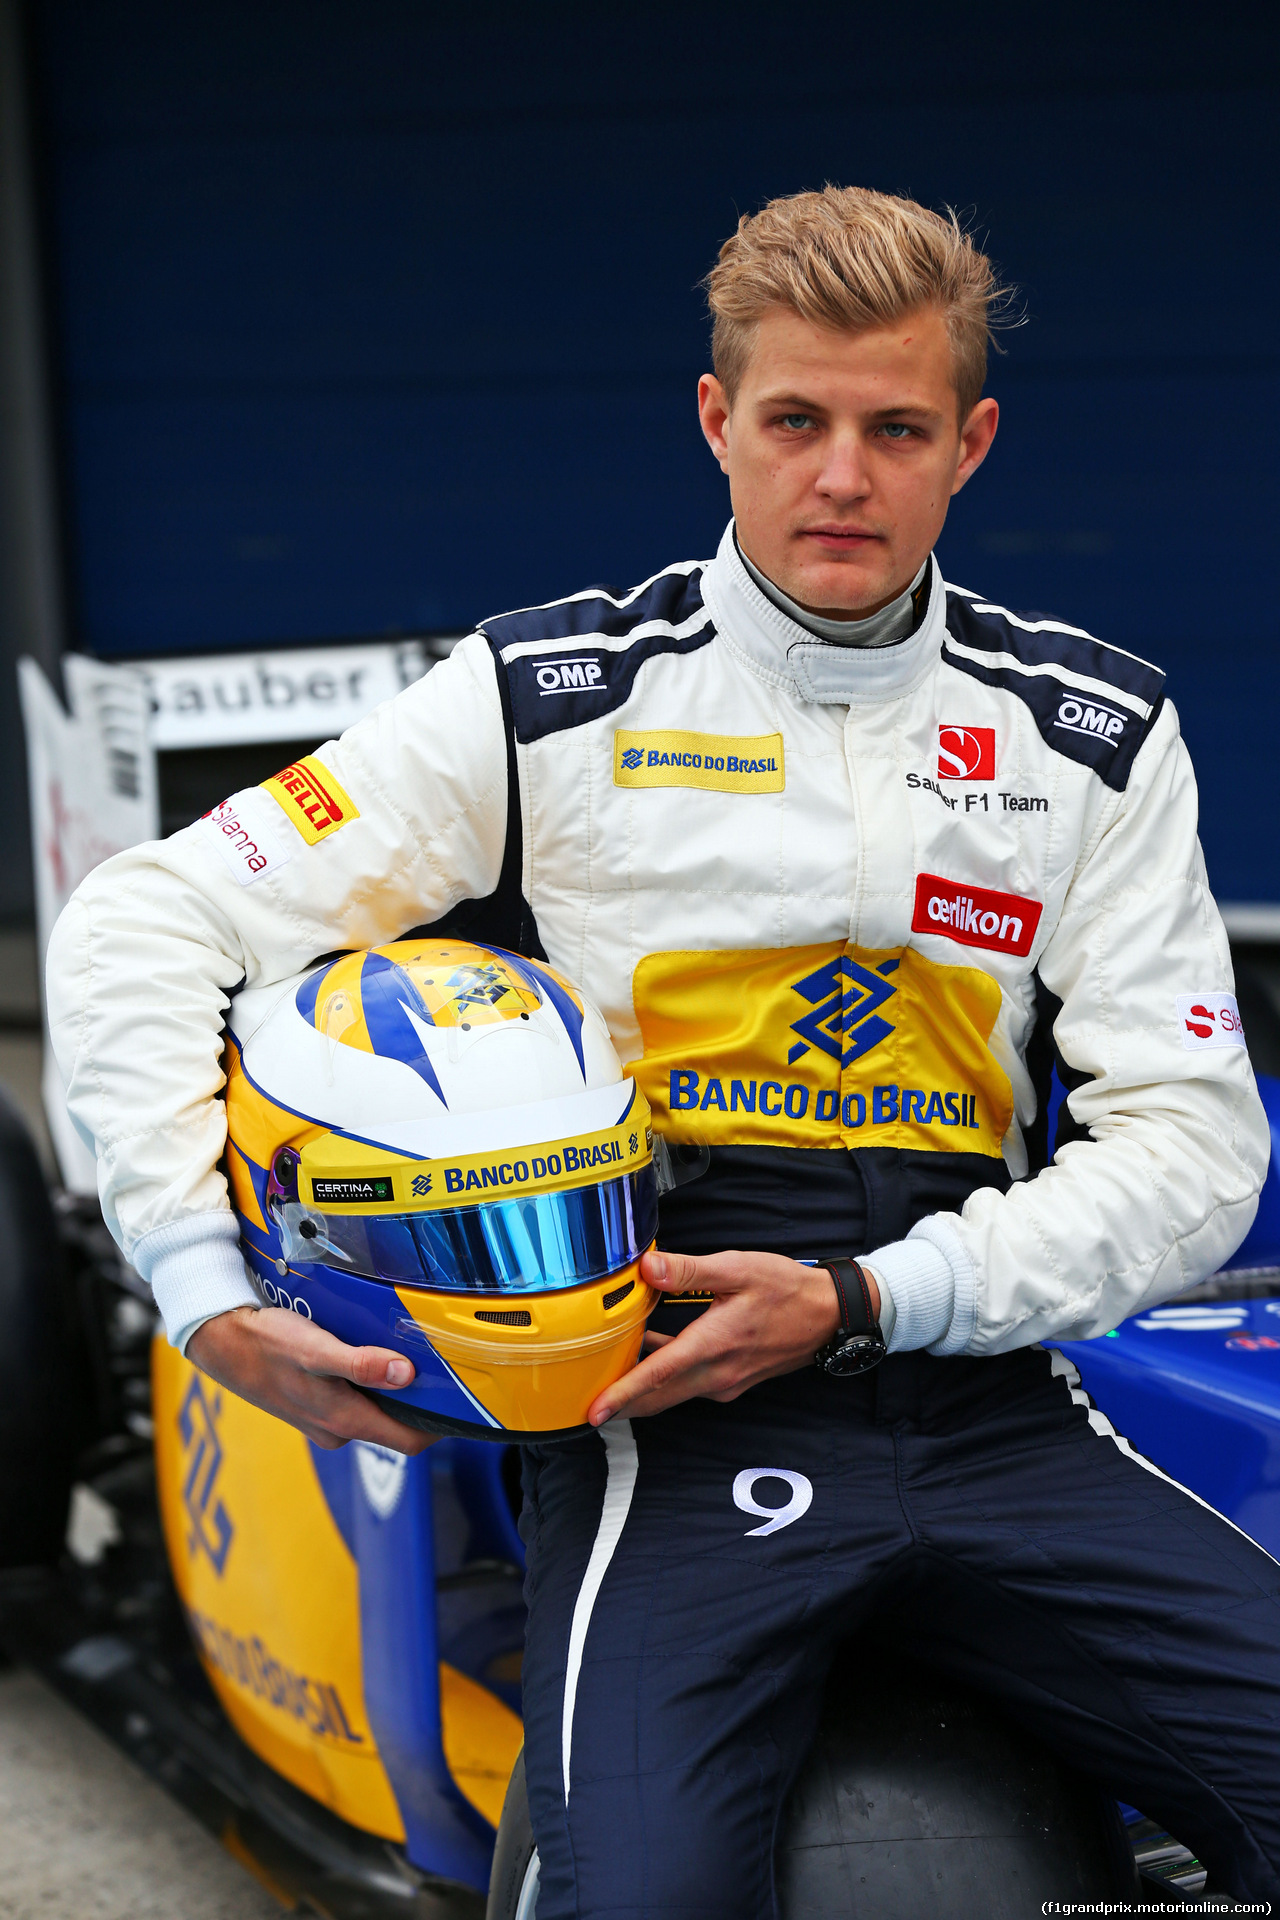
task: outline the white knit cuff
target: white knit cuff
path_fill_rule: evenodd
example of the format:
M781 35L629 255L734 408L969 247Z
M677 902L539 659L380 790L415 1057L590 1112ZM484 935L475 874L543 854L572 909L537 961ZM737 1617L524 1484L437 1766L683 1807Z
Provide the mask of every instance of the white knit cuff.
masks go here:
M870 1259L859 1259L858 1264L871 1274L876 1279L880 1305L878 1317L878 1325L887 1347L892 1340L896 1319L896 1306L885 1275L873 1267Z
M922 1349L944 1356L962 1352L972 1334L975 1310L975 1282L972 1268L956 1236L934 1216L916 1224L906 1239L868 1253L866 1263L889 1287L896 1311L894 1324L886 1342L890 1353Z
M943 1216L933 1215L919 1222L907 1236L910 1241L927 1244L945 1260L949 1271L952 1288L950 1320L942 1334L930 1344L928 1350L941 1358L957 1355L967 1351L976 1329L977 1311L977 1275L964 1244Z
M129 1252L132 1264L151 1286L170 1343L184 1354L189 1337L208 1319L242 1306L260 1307L263 1302L251 1284L239 1246L239 1227L234 1215L225 1209L176 1221L146 1233Z

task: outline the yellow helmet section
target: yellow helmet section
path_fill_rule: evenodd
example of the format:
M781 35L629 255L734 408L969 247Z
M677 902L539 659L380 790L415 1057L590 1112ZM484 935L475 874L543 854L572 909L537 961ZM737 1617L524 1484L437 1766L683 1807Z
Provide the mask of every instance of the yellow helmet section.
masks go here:
M330 1039L367 1052L380 1051L385 1039L372 1008L366 1006L370 957L383 962L396 974L398 987L417 1016L433 1029L467 1029L530 1016L543 1004L538 989L527 978L527 968L513 958L467 941L404 940L346 955L326 967L308 1011L315 1029ZM582 1001L566 980L543 962L537 971L555 982L580 1010ZM381 980L381 970L373 975L375 983Z
M594 1398L637 1363L647 1318L659 1296L641 1278L636 1262L604 1281L565 1291L518 1296L478 1298L406 1288L396 1289L411 1321L464 1385L508 1431L562 1431L583 1426Z

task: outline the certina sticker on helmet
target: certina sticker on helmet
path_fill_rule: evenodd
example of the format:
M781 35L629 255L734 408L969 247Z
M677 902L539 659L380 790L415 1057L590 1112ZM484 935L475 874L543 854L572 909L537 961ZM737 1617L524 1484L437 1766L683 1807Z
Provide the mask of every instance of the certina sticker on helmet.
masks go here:
M1232 994L1220 992L1177 995L1177 1010L1184 1048L1194 1050L1228 1047L1245 1048L1247 1044L1236 998Z
M744 794L781 792L785 785L783 740L780 734L746 737L723 736L682 731L630 732L618 729L614 736L614 784L628 788L682 787Z
M262 788L278 805L308 845L314 845L330 836L351 820L359 817L358 809L330 771L316 756L308 755L284 768L262 784Z
M231 797L203 816L199 824L207 836L211 836L220 854L240 885L247 887L292 859L292 851L283 847L262 816L265 810L253 789Z

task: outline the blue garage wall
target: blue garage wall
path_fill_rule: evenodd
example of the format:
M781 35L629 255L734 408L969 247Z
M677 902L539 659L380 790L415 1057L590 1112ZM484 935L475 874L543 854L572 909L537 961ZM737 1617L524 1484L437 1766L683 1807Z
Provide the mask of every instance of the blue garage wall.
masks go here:
M1221 896L1280 902L1280 857L1268 751L1280 690L1270 536L1277 510L1276 46L1269 26L1209 27L1202 10L1133 7L1058 31L1020 9L911 8L882 23L744 5L638 9L360 4L159 5L146 0L43 0L33 10L45 119L79 643L114 655L464 626L483 613L603 580L630 583L672 558L711 551L726 513L725 487L698 436L692 390L707 353L698 280L741 208L827 178L857 181L968 209L1025 297L1029 319L991 371L1005 420L990 463L957 504L941 550L950 577L1018 606L1048 609L1165 665L1202 778L1205 850Z

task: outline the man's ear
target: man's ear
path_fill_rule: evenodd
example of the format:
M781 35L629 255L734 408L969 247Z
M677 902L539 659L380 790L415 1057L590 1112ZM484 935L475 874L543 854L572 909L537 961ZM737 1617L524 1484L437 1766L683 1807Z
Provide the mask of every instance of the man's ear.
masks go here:
M960 458L951 492L952 496L959 492L986 457L996 433L999 419L999 408L996 399L988 397L978 401L967 417L961 429L960 440Z
M722 471L728 475L728 434L730 414L730 405L722 385L714 374L703 374L698 383L698 405L701 427L708 444Z

